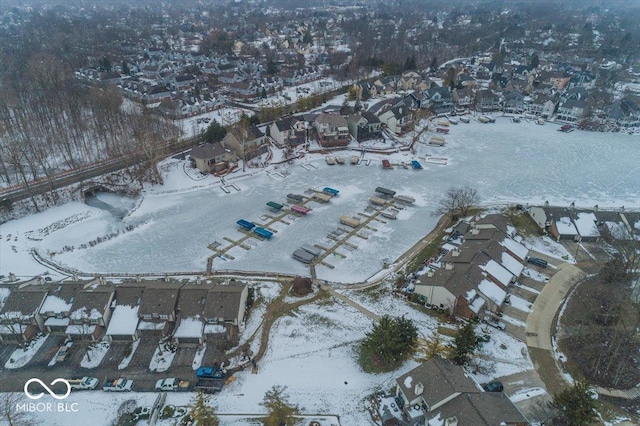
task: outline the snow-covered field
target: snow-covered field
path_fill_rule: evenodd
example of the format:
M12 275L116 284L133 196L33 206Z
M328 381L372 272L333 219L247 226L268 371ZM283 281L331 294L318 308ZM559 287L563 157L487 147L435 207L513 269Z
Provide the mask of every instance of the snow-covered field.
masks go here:
M225 179L241 188L228 194L221 190L219 180L213 177L195 181L185 175L182 164L174 160L168 161L166 185L149 188L137 208L123 220L103 210L73 203L0 225L0 273L32 276L46 269L31 259L29 250L36 246L41 253L60 252L65 245L74 245L76 250L56 255L54 260L86 272L168 272L204 270L207 256L213 254L206 246L213 241L224 242L223 237L239 238L235 223L240 218L260 222L261 215L268 214L267 201L284 202L287 193L301 193L308 188L335 187L341 194L326 205L310 203L313 210L307 217L295 219L290 225L276 224L278 232L270 241L256 242L250 250L238 249L232 250L235 260L215 260L214 269L260 270L308 274L308 268L291 258L291 253L302 244L322 241L327 233L338 227L340 215L363 212L376 186L383 186L417 198L416 205L402 211L397 220L378 224L368 240L351 241L360 247L343 259L331 256L327 259L336 269L318 267L318 276L323 279L345 282L361 282L379 271L382 257L397 257L431 229L437 221L431 214L442 193L451 186L468 185L477 187L484 203L534 203L569 204L572 200L579 206L640 207L640 138L631 135L582 132L561 133L554 124L539 126L528 123L515 124L502 117L494 124L464 123L452 127L445 147L437 148L419 144L417 154L397 153L388 158L397 163L428 155L449 158L447 167L422 161L425 170L416 171L397 167L393 170L384 170L379 166L382 156L367 154L372 164L327 166L322 156L307 156L303 161L316 167L303 167L298 163L265 172L252 169L242 178L239 173ZM142 225L131 231L86 249L79 249L78 245L121 229L127 225ZM431 134L424 134L422 139L427 141ZM118 204L110 197L107 202Z

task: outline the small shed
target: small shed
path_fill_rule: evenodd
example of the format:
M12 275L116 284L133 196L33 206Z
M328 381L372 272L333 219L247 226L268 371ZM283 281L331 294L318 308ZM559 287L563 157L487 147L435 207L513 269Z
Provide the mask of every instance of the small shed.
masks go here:
M312 292L312 281L310 278L302 277L296 277L293 281L293 291L295 295L300 296L304 296Z

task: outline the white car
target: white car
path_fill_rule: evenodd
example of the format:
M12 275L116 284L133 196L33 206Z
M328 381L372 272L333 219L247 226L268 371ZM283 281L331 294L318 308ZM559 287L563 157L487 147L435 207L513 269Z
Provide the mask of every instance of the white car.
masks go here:
M84 377L80 379L72 379L68 380L69 383L72 390L92 390L96 388L99 383L99 379L92 377Z

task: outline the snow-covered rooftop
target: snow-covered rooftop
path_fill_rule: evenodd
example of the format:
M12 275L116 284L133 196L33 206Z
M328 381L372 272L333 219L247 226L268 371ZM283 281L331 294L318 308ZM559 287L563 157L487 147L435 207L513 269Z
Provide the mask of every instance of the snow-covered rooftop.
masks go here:
M71 309L72 303L68 302L61 298L55 295L48 295L45 300L40 310L40 314L47 312L52 312L56 313L67 312Z
M199 318L191 317L181 318L179 325L174 334L174 338L193 338L202 337L204 324Z
M524 260L528 254L528 250L526 247L510 238L505 238L500 244L519 258Z
M583 237L599 237L600 235L599 231L596 226L597 220L594 213L588 212L581 212L577 214L577 218L574 220L578 233Z
M519 277L523 270L524 266L521 262L509 254L510 253L503 252L501 256L501 265L514 275L514 276Z
M489 299L499 306L502 305L506 297L506 292L499 287L498 285L487 279L483 279L478 286L478 290Z
M570 218L565 216L566 217L562 217L555 222L556 228L560 235L579 235L573 223Z
M139 319L138 316L139 305L135 306L123 305L117 305L114 310L106 333L108 335L133 335L137 328Z
M506 269L501 265L492 259L485 265L479 267L489 274L498 281L505 286L508 286L513 278L513 274Z

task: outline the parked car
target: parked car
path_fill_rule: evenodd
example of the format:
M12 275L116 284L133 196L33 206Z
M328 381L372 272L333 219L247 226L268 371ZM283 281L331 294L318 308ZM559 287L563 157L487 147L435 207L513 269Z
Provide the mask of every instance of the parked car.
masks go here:
M548 264L548 263L546 260L534 257L527 257L527 259L526 259L528 263L538 266L542 268L547 268Z
M84 377L80 379L71 379L67 380L69 383L72 390L92 390L96 388L99 383L99 379L92 377Z
M196 376L200 378L215 378L217 379L224 378L224 371L221 369L217 367L199 367L196 372Z
M127 392L132 390L133 384L133 380L121 379L107 379L103 387L103 391Z
M55 359L56 363L61 362L63 362L68 356L70 352L70 350L73 344L73 342L69 341L65 341L65 344L59 348L56 354Z
M167 378L165 379L161 379L156 382L155 389L161 391L175 391L188 390L190 386L190 382L182 380L175 378Z
M502 383L498 381L494 381L496 382L492 382L485 384L482 385L483 389L487 392L503 392L504 388Z
M504 322L491 317L484 317L483 320L485 323L501 330L505 330L506 328L506 323Z

